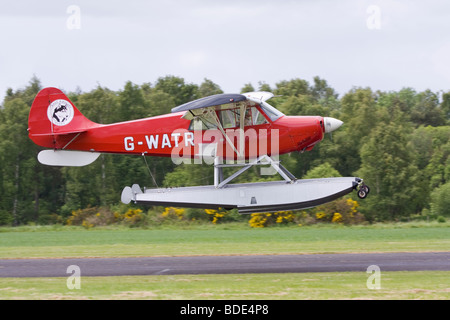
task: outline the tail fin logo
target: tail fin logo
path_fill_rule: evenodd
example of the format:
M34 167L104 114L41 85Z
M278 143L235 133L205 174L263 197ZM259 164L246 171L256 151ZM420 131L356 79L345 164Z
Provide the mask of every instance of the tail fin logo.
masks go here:
M59 99L54 101L49 105L47 110L47 114L49 121L58 126L64 126L70 123L74 116L74 108L69 101L61 99Z

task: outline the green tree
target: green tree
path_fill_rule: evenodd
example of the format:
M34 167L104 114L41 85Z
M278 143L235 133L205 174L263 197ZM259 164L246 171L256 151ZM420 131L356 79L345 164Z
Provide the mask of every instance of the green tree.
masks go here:
M128 82L125 89L121 94L121 101L122 103L119 108L119 99L116 93L106 88L100 86L88 93L74 93L70 95L77 101L73 101L76 106L86 117L92 121L103 124L114 123L112 122L123 120L123 117L127 117L125 109L130 107L134 103L143 104L139 97L138 98L131 98L132 94L131 91L136 90L135 86L130 82ZM130 97L131 103L125 101ZM136 95L140 96L138 89ZM119 112L122 114L118 116Z
M450 91L443 93L442 98L441 106L440 106L443 113L443 115L446 121L447 125L450 125Z
M20 97L5 101L2 119L3 120L0 124L0 149L3 181L2 194L2 205L3 209L11 212L15 226L28 218L37 219L37 213L33 209L33 200L39 199L39 186L36 180L38 176L38 170L35 158L37 154L37 146L27 137L27 122L29 111L29 107Z
M326 109L319 104L314 102L311 96L307 95L302 95L300 96L290 96L285 98L283 102L278 104L277 107L280 111L287 115L309 115L313 116L318 115L326 116Z
M341 110L338 118L345 123L337 131L332 133L332 142L326 150L323 156L334 159L330 161L343 176L351 176L361 165L360 149L379 122L379 118L377 111L376 96L370 88L354 88L345 94L341 100Z
M338 94L336 93L334 89L329 86L326 80L320 78L320 77L317 76L313 78L314 84L311 90L311 94L316 101L324 101L325 103L329 101L330 100L335 100L338 98Z
M425 127L421 126L413 132L410 142L414 150L420 150L420 152L416 152L415 162L419 170L424 172L429 183L430 190L450 181L450 126L445 126L435 127L429 126Z
M27 86L21 89L19 89L15 91L11 88L8 88L5 99L4 100L5 103L9 101L13 100L17 98L21 99L23 102L29 106L31 106L32 103L36 95L42 87L41 82L34 74Z
M279 95L287 97L307 95L312 95L311 89L308 82L307 81L302 79L297 78L287 81L283 81L276 83L275 95Z
M364 200L364 213L369 220L388 220L397 219L419 211L421 210L423 190L419 182L421 177L413 161L413 153L408 144L408 138L407 134L402 126L395 122L380 125L373 130L368 140L363 146L361 150L362 167L356 174L364 179L365 183L370 186L371 190L369 197Z
M146 107L147 117L155 116L165 114L171 113L172 108L176 107L176 105L174 97L167 93L161 90L154 88L149 84L145 84L141 86L144 97Z
M201 84L199 88L199 97L205 97L209 96L223 93L219 85L215 84L214 82L210 80L205 78L203 82Z
M119 106L116 119L113 121L124 121L143 118L147 116L147 110L145 104L144 97L140 87L132 82L128 81L125 85L124 89L119 94Z
M444 125L446 121L444 115L444 113L439 104L439 98L437 94L430 91L431 90L427 90L416 95L416 102L411 111L411 120L417 125L426 125L437 126Z
M434 190L431 196L431 212L436 215L440 215L450 217L450 182L446 182L448 183L442 185Z
M199 98L198 86L194 84L186 84L183 78L172 76L167 76L165 77L159 77L155 85L155 88L164 92L168 94L173 98L176 105L177 106Z
M340 173L335 169L327 162L313 168L307 172L307 174L302 178L309 179L321 178L336 177L341 177Z
M180 164L171 172L166 174L164 181L164 186L169 187L180 187L189 186L208 185L212 185L214 182L214 170L212 165L200 164Z
M247 85L246 83L242 89L241 89L240 93L252 92L256 91L255 90L252 84L251 83L247 83Z
M258 86L258 91L272 92L272 89L269 84L265 83L266 82L259 81L258 84L259 88Z

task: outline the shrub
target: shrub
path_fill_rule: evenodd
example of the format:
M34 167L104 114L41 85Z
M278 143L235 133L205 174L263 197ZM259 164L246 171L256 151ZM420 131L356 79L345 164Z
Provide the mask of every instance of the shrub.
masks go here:
M205 209L204 211L210 216L212 217L212 223L215 224L220 220L222 220L226 214L226 212L218 211L220 210L210 209Z
M361 223L365 221L364 217L358 210L359 206L358 202L350 198L346 199L343 198L324 204L313 209L313 213L315 214L315 218L317 222L327 222L349 224L356 224Z
M161 215L163 217L167 219L171 219L173 220L177 219L178 220L182 220L184 217L185 210L184 208L166 207Z
M210 220L208 214L205 214L205 210L204 209L196 208L186 208L185 210L184 217L186 220L193 221L202 221L207 222Z
M129 226L136 226L140 225L143 221L144 220L144 216L141 209L129 209L123 216L123 223Z
M269 213L252 213L249 221L249 225L253 228L262 228L267 226L268 224L268 218L269 218L271 214Z
M217 209L204 209L204 211L203 211L209 219L213 224L228 222L239 221L246 219L244 215L239 214L237 210L236 209L228 210L221 208Z
M276 224L287 224L291 223L295 221L295 214L291 211L279 211L272 213L257 213L251 214L251 217L249 221L249 225L254 228L260 228L265 227Z
M286 224L290 223L294 221L295 217L294 213L291 211L280 211L274 213L275 223L280 224Z
M343 221L343 217L340 213L336 212L333 215L331 222L334 223L342 223Z
M77 225L82 226L88 229L97 226L104 226L116 223L122 220L122 216L120 214L114 213L107 208L103 207L89 207L85 209L80 209L72 211L71 215L66 221L66 225Z

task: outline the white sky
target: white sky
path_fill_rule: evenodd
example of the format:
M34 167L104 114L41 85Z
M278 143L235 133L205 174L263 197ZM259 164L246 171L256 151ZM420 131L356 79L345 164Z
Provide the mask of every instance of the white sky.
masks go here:
M16 90L26 86L33 75L37 76L44 86L55 86L67 91L75 91L77 87L86 92L99 85L120 91L128 80L138 84L156 81L159 76L174 75L184 78L187 83L200 84L205 77L215 82L226 92L238 92L249 81L257 88L259 80L273 86L279 81L300 78L311 82L316 75L326 80L341 96L354 86L369 87L375 90L399 90L404 87L411 87L419 91L430 89L434 91L450 91L450 1L388 0L317 0L313 1L255 0L182 0L146 1L142 0L114 1L61 0L57 1L0 0L0 103L8 87ZM74 4L80 11L80 15L68 10ZM81 27L71 30L67 24Z

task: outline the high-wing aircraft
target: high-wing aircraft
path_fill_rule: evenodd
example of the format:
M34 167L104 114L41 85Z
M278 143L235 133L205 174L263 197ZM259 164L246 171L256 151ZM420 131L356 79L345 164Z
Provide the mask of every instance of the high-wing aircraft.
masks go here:
M99 124L91 121L84 116L61 90L50 87L41 90L37 95L30 110L28 127L29 137L38 145L47 148L38 154L39 162L46 165L61 166L83 166L92 163L102 153L171 157L174 163L208 163L214 166L214 185L193 187L141 189L138 185L123 188L121 202L128 203L132 202L159 205L205 208L237 208L240 213L268 212L308 208L336 199L356 189L360 198L365 198L370 190L359 177L308 179L297 179L277 160L279 155L296 151L302 152L311 150L327 134L342 126L342 121L330 117L312 116L286 116L266 102L274 95L268 92L255 92L240 94L219 94L199 99L173 108L170 114L111 124ZM231 181L251 167L261 165L262 174L278 173L284 180L256 183L232 184ZM223 167L241 168L225 179Z

